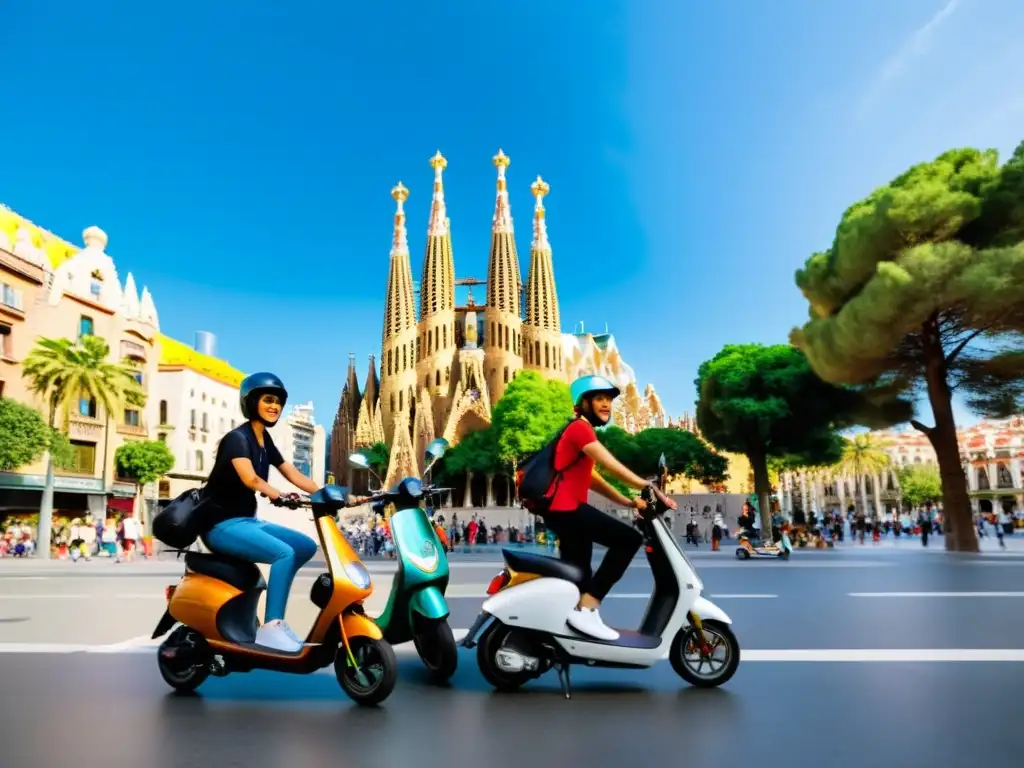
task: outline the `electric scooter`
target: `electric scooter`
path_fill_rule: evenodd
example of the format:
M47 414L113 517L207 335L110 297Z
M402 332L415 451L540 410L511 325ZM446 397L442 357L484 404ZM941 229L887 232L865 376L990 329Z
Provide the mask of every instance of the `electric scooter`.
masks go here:
M440 491L449 490L425 485L416 477L407 477L398 482L391 491L376 491L370 499L375 513L383 517L385 508L393 503L395 510L388 520L394 545L398 567L385 609L376 621L387 641L393 645L412 641L435 683L445 683L454 675L458 662L457 644L447 620L450 610L444 596L449 579L449 569L446 555L432 523L422 506L423 500ZM448 449L447 440L436 439L426 447L427 466L423 476L428 479L432 468ZM362 454L356 453L348 458L353 467L369 471L383 485Z
M347 488L327 485L304 500L280 498L275 505L289 507L310 506L328 569L314 582L309 598L321 610L302 649L296 652L279 651L255 644L258 600L267 585L256 565L229 557L188 551L184 556L186 572L178 584L166 587L167 607L152 636L155 640L175 628L158 649L158 666L163 679L178 692L192 692L211 675L221 677L231 673L263 669L306 675L334 663L336 678L347 695L360 705L377 705L389 696L397 681L397 657L378 626L364 613L363 602L373 591L371 576L340 530L335 520L336 511L346 506Z
M780 535L780 540L778 544L772 544L755 546L751 541L748 533L744 531L737 532L738 545L735 554L738 559L745 560L754 557L768 557L788 560L792 552L792 547L786 530L781 530Z
M575 632L565 621L580 599L581 569L556 559L503 549L505 567L492 581L482 611L461 645L477 649L478 665L485 680L499 691L515 690L554 667L567 700L571 696L569 670L574 663L594 667L647 668L667 658L675 672L689 684L707 689L725 684L737 670L741 651L727 614L700 594L704 585L663 519L666 508L649 488L641 495L648 505L638 520L654 579L654 590L638 631L619 628L620 638L608 642ZM665 465L662 456L662 479L664 483Z

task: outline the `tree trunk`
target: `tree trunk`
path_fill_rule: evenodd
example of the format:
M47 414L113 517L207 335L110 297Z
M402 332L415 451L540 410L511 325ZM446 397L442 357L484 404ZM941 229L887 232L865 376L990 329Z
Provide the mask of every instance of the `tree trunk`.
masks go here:
M946 530L945 543L947 551L978 552L979 546L972 516L966 478L961 461L945 361L937 320L932 318L923 326L923 353L928 397L936 425L929 428L916 421L912 422L913 426L926 435L936 453L941 478L943 509Z
M55 487L55 471L52 453L48 448L44 456L45 472L44 488L41 496L36 539L36 557L42 559L49 559L50 555L54 493ZM51 395L49 418L48 424L53 430L56 413L56 401Z
M758 499L759 512L761 520L761 536L762 544L770 544L772 540L772 518L770 504L770 481L766 455L752 452L747 457L750 463L754 478L755 493Z

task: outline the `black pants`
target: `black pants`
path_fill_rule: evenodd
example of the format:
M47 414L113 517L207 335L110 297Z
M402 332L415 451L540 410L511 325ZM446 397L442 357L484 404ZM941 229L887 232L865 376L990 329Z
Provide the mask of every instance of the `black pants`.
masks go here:
M585 575L580 587L581 593L588 593L600 600L604 599L614 584L622 578L643 541L642 535L634 527L584 503L574 512L548 512L543 518L547 527L558 536L560 544L560 559L581 569ZM594 543L607 547L608 551L596 572L592 572L593 547Z

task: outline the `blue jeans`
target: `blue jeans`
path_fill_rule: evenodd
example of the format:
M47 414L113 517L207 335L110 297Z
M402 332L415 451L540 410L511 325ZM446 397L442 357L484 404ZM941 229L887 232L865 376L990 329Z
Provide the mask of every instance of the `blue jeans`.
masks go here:
M271 565L267 593L265 611L265 622L283 619L290 589L295 576L300 568L316 553L317 545L311 538L294 530L250 517L241 517L226 520L216 525L203 536L203 540L213 552L251 562Z

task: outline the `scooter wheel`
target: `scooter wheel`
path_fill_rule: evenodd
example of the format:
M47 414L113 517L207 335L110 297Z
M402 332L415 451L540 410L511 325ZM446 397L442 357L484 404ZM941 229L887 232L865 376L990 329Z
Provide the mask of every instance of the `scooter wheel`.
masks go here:
M509 672L501 669L498 664L497 657L498 652L503 646L512 632L511 628L499 622L495 621L484 633L480 639L477 648L477 656L478 666L485 681L500 692L511 692L517 690L535 677L537 673L527 672Z
M706 659L694 646L697 639L697 629L692 626L685 627L676 634L671 647L669 657L673 670L690 685L701 688L714 688L723 685L736 673L740 659L740 647L737 639L728 624L713 620L704 620L702 624L705 639L712 649L713 659ZM714 652L722 651L721 658Z
M741 547L736 549L736 556L738 559L745 560L750 558L750 552L744 548Z
M397 681L397 659L391 645L385 641L363 636L350 638L348 651L344 646L339 647L334 663L336 676L341 687L352 700L363 706L375 706L385 700L393 691ZM351 664L355 659L355 667Z
M438 621L424 622L417 630L413 637L413 642L418 654L427 668L432 680L438 684L446 683L455 674L458 664L458 648L448 621L442 619Z
M193 663L196 659L189 659L186 663L167 656L182 654L192 655L196 653L194 633L186 627L180 625L160 646L157 653L158 666L161 676L168 685L179 693L192 693L209 677L210 671L207 665Z

